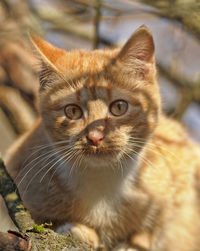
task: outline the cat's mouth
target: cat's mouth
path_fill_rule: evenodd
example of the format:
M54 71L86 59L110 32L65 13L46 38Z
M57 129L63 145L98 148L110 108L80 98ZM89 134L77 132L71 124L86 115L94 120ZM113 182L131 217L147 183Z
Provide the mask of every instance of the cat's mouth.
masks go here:
M122 154L122 146L116 146L112 144L101 144L97 146L85 143L84 145L83 143L81 144L79 143L74 146L74 150L78 152L82 159L85 159L98 161L102 160L103 161L113 161L119 158ZM77 155L74 156L77 157Z
M84 155L88 156L89 158L89 156L100 157L112 157L118 153L119 153L119 151L121 150L110 147L100 147L92 146L88 146L86 147L85 147L83 151Z
M85 147L84 152L87 154L96 154L98 155L103 154L107 154L111 151L109 149L104 147L103 149L103 147L99 148L94 146L91 146L86 148Z

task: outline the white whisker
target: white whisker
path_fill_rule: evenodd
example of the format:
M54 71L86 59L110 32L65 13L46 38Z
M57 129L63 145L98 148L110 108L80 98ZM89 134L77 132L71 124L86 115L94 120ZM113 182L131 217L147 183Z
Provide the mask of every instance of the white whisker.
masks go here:
M65 158L67 157L65 156L72 155L70 154L74 152L73 151L74 150L70 149L72 151L69 151L63 156L59 156L58 160L47 170L40 180L40 184L44 178L50 170L52 170L55 165ZM48 163L49 164L52 162Z
M33 170L35 166L40 163L41 164L48 160L48 159L53 157L54 156L55 156L60 153L66 149L66 147L62 147L61 149L53 149L47 153L46 152L40 156L39 157L41 158L38 163L38 161L34 163L33 161L33 166L30 167L30 168L24 175L18 184L18 188L22 183L23 181L26 177L31 171L32 170ZM45 167L53 161L55 160L53 159L44 166ZM20 173L26 169L27 169L27 165L25 168L20 171ZM38 160L38 157L34 159L34 161ZM69 151L72 149L67 150ZM46 156L43 158L41 157ZM18 174L17 178L19 176Z

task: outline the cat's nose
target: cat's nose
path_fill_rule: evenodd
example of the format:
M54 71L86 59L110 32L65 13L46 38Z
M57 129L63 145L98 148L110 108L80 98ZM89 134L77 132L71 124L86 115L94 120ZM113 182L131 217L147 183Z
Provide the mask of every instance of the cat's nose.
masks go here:
M104 133L102 131L98 130L90 130L88 133L87 138L89 142L96 146L99 145L100 141L101 142L104 137Z

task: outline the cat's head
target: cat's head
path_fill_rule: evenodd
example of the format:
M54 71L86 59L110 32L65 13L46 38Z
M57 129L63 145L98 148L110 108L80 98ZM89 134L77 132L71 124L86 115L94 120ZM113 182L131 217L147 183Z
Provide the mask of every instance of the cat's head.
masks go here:
M51 140L55 142L55 146L60 154L63 156L64 160L81 162L81 159L97 166L103 163L113 163L122 158L127 156L134 157L139 153L147 139L151 136L156 126L158 120L160 108L160 99L159 90L156 78L156 70L154 56L154 44L151 34L147 28L142 26L135 32L127 42L122 49L115 49L88 51L82 50L66 51L55 47L47 42L32 34L32 40L40 55L42 63L40 75L40 107L43 123Z

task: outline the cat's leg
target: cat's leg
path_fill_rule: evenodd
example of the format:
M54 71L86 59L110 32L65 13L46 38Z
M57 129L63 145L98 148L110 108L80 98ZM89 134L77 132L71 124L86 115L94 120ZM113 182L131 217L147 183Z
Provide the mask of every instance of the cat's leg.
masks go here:
M144 233L140 233L134 234L132 235L129 241L129 243L121 243L116 246L112 251L148 251L150 247L150 234L147 232L142 232Z
M76 223L66 223L56 229L56 232L59 233L70 233L77 239L87 243L92 246L92 247L97 248L100 246L99 243L99 238L95 230L84 225Z
M139 251L139 249L131 247L129 244L125 243L121 243L119 244L115 247L111 250L113 251Z
M140 232L142 233L137 233L131 236L130 240L130 244L135 247L137 247L139 251L142 250L140 251L145 251L150 249L151 236L150 233L146 232Z
M162 222L156 230L153 236L152 240L152 244L151 251L200 251L200 242L199 238L200 228L200 221L199 210L195 204L190 204L188 200L188 204L184 205L176 205L176 207L172 207L169 212L165 213L168 215L163 216Z

